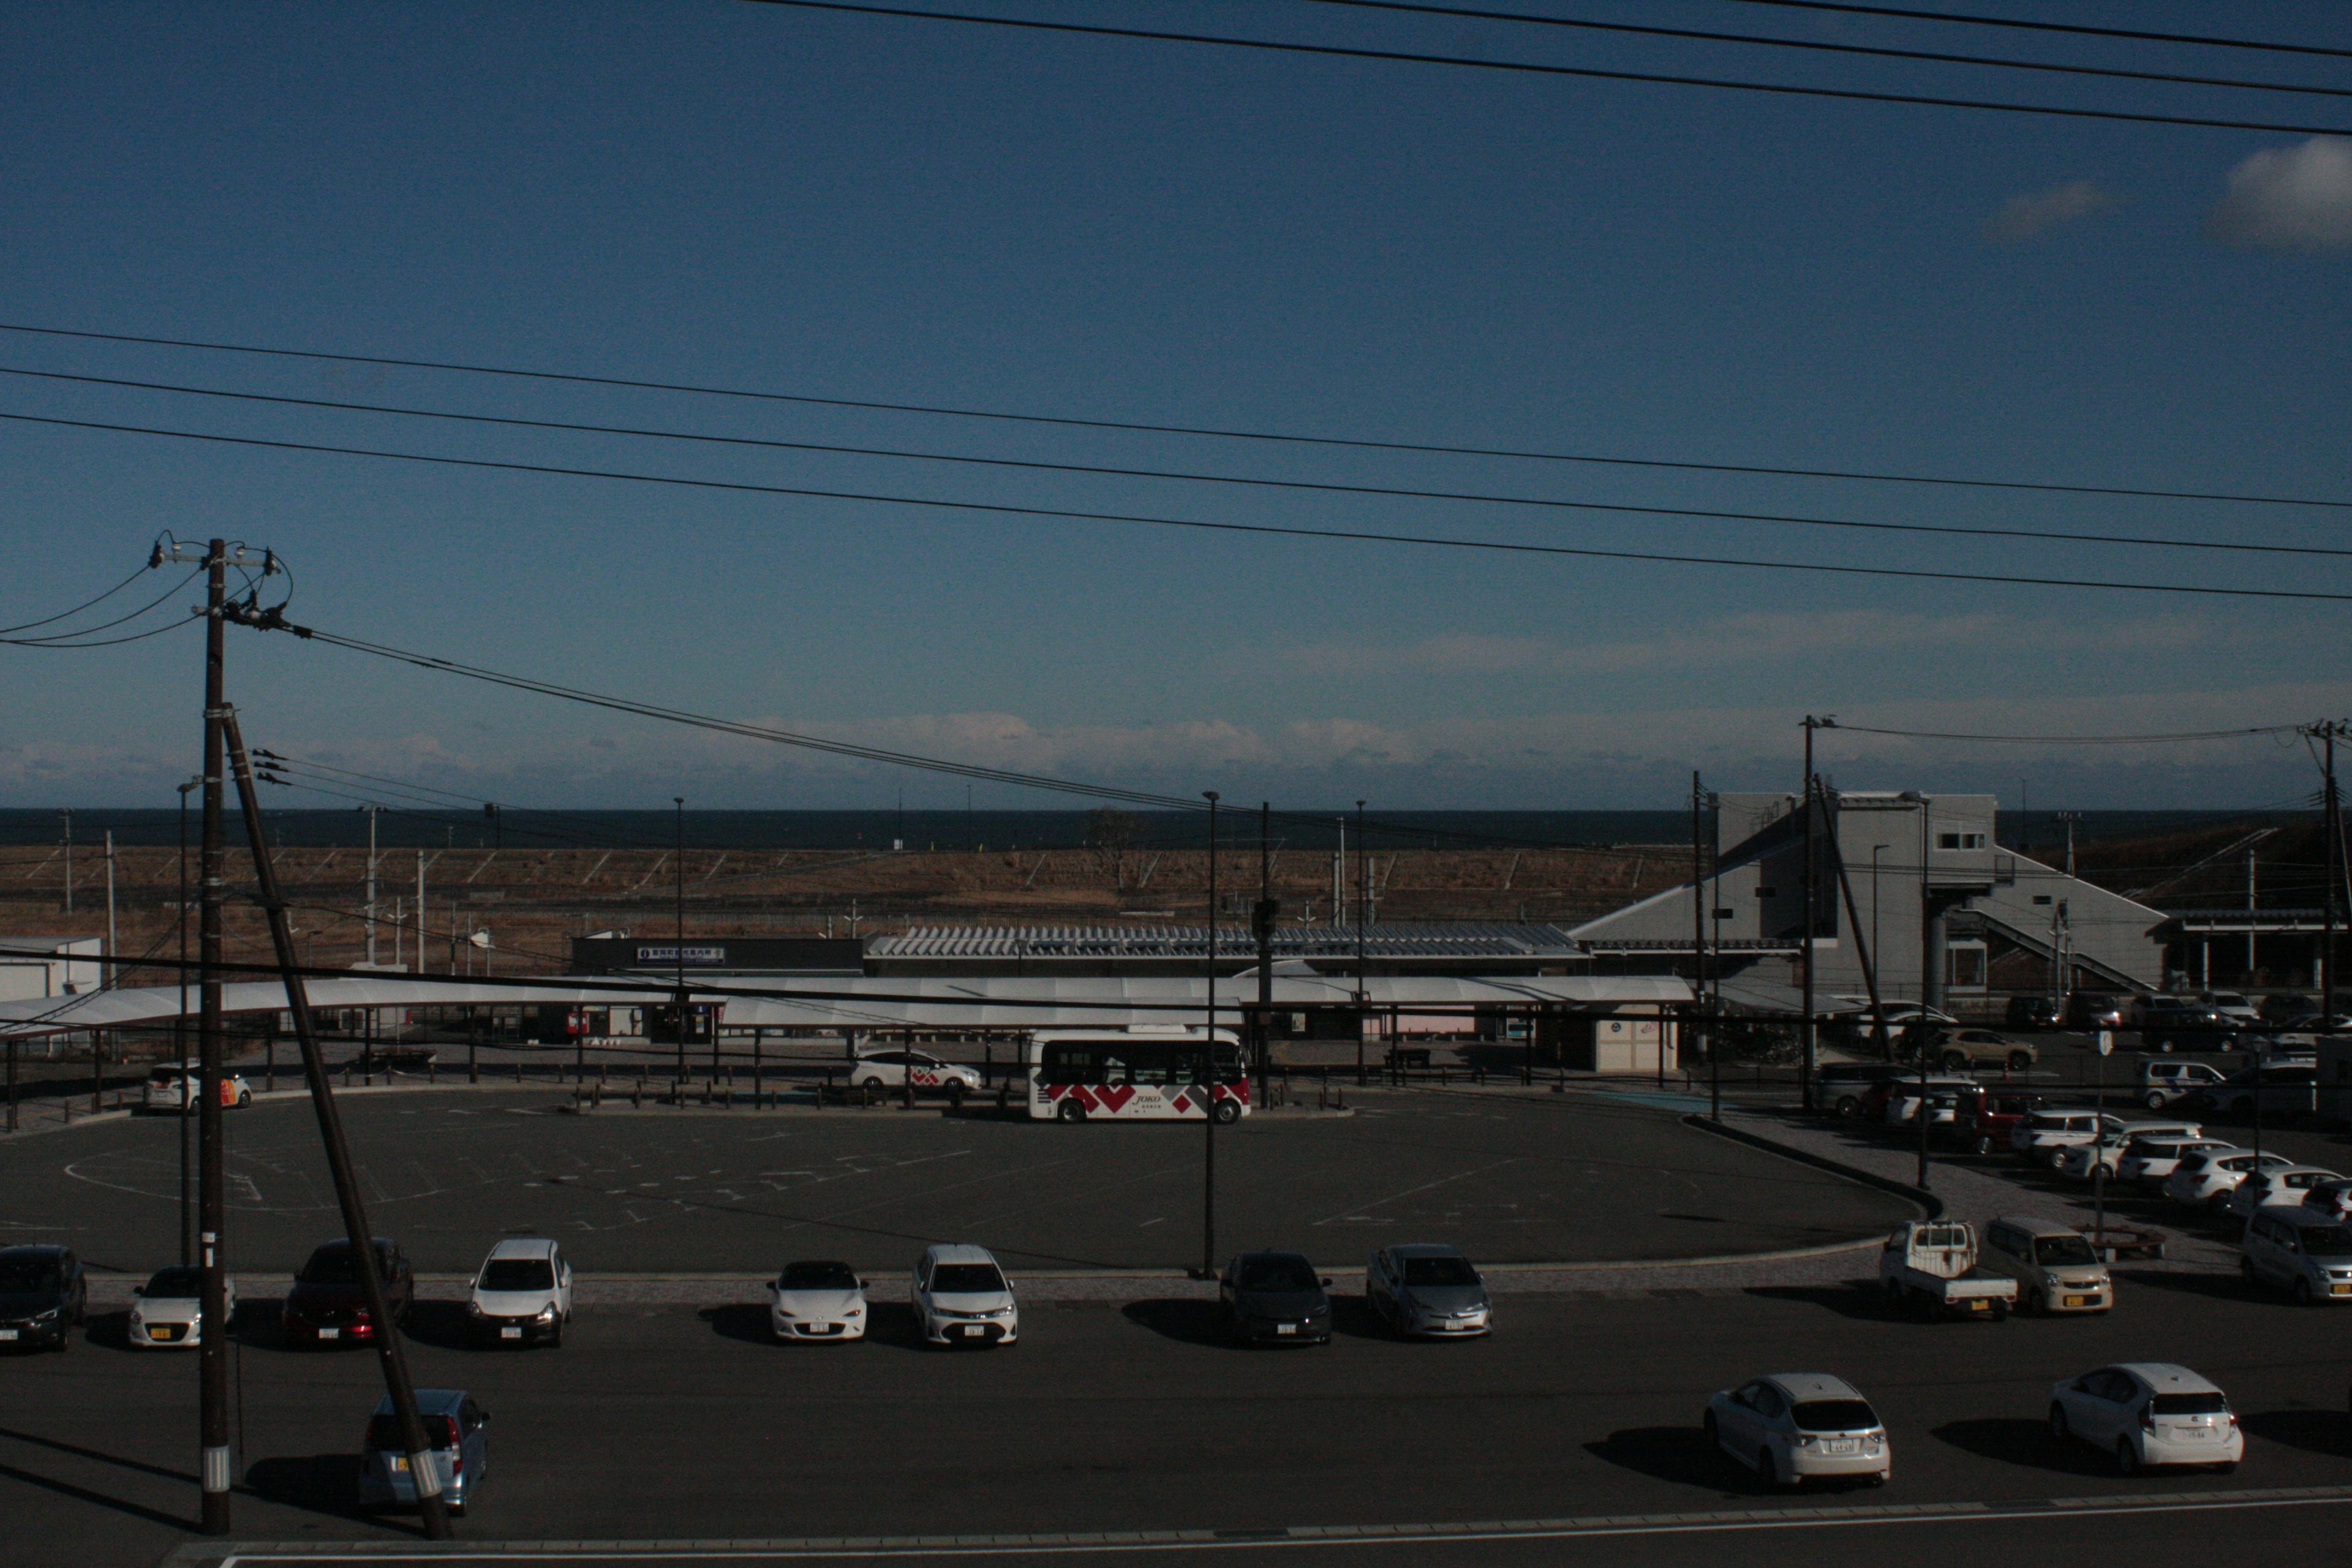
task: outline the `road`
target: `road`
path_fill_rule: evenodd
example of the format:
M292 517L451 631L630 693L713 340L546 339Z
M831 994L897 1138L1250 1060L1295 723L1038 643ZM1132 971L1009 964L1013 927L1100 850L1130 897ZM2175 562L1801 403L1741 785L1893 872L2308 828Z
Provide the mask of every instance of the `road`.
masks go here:
M1069 1558L1038 1549L1036 1532L1223 1531L1180 1549L1237 1563L1332 1561L1283 1531L1339 1531L1349 1561L1381 1561L1366 1534L1438 1526L1398 1563L1687 1563L1696 1531L1768 1563L1902 1552L1908 1563L1980 1562L1989 1550L2099 1552L2135 1542L2168 1561L2239 1549L2259 1529L2265 1554L2336 1552L2352 1488L2351 1317L2252 1296L2226 1276L2135 1276L2126 1267L2120 1305L2107 1319L1929 1325L1882 1317L1866 1292L1843 1287L1507 1298L1493 1340L1413 1345L1384 1339L1348 1300L1331 1347L1251 1352L1225 1347L1198 1304L1155 1300L1031 1308L1019 1348L975 1354L919 1350L902 1310L879 1312L873 1343L817 1347L764 1343L757 1308L612 1310L582 1317L561 1351L466 1350L447 1312L426 1314L411 1341L419 1382L469 1389L493 1411L491 1466L464 1536L544 1542L987 1535L1013 1561ZM113 1349L102 1342L0 1363L8 1390L0 1442L0 1563L139 1563L182 1542L194 1502L194 1368L191 1359ZM239 1538L299 1543L401 1540L409 1523L350 1512L351 1453L379 1384L370 1355L242 1347ZM1895 1436L1895 1480L1885 1489L1780 1498L1701 1444L1696 1421L1710 1390L1770 1370L1833 1370L1871 1395ZM2228 1388L2251 1436L2239 1473L2121 1479L2101 1454L2053 1445L2042 1424L2050 1381L2116 1359L2180 1359ZM1631 1516L1649 1533L1495 1536L1491 1524ZM2236 1493L2330 1488L2326 1499L2261 1505ZM2101 1511L2202 1499L2196 1511L2159 1515ZM1893 1517L1812 1518L1816 1507L1895 1509Z
M793 1257L838 1257L874 1271L905 1269L930 1240L981 1241L1018 1268L1177 1268L1200 1258L1203 1131L1200 1123L1065 1126L971 1111L606 1110L575 1117L548 1089L442 1089L351 1095L343 1109L373 1221L426 1271L469 1271L503 1234L557 1236L583 1271L634 1273L769 1271ZM1292 1246L1330 1264L1358 1264L1381 1241L1434 1237L1454 1240L1486 1261L1680 1258L1801 1247L1867 1236L1914 1212L1896 1198L1684 1126L1671 1110L1580 1096L1350 1091L1350 1117L1257 1116L1217 1133L1221 1235L1229 1247ZM180 1143L174 1117L107 1121L0 1144L0 1239L68 1241L101 1268L139 1275L176 1257ZM229 1114L229 1259L233 1269L282 1274L339 1226L308 1101L289 1099Z

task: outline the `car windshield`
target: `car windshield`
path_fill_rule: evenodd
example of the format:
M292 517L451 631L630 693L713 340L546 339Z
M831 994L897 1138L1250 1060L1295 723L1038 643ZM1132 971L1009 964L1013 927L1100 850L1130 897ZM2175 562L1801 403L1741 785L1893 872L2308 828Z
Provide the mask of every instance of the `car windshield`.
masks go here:
M1000 1292L1005 1289L1003 1277L996 1267L990 1263L960 1263L936 1266L931 1278L930 1289L937 1294L980 1294Z
M2218 1390L2192 1393L2159 1393L2154 1395L2150 1414L2159 1415L2216 1415L2227 1413L2228 1407L2225 1395Z
M552 1265L547 1258L493 1258L485 1264L478 1289L492 1292L541 1290L552 1289L554 1282Z
M298 1277L299 1282L307 1284L344 1285L359 1283L357 1256L348 1245L336 1244L320 1247L314 1252ZM388 1259L379 1251L379 1268L383 1268Z
M1879 1424L1871 1406L1862 1399L1823 1399L1795 1403L1792 1411L1793 1421L1800 1430L1813 1432L1840 1432L1870 1429Z
M2298 1234L2302 1248L2308 1256L2337 1258L2352 1255L2352 1226L2341 1225L2299 1226Z
M1304 1258L1274 1257L1245 1259L1240 1267L1236 1280L1237 1288L1244 1290L1302 1292L1318 1289L1318 1278Z
M61 1270L58 1264L47 1258L11 1260L0 1259L0 1292L34 1292L58 1289L61 1284Z
M202 1276L200 1269L185 1267L173 1267L158 1270L145 1285L142 1293L146 1299L193 1299L200 1297Z
M790 1263L780 1276L779 1288L785 1290L850 1290L858 1288L857 1277L848 1264L835 1261L814 1261Z
M1404 1259L1404 1283L1410 1287L1473 1287L1479 1284L1479 1277L1466 1259L1457 1257L1414 1257Z
M2039 1264L2044 1266L2095 1264L2098 1260L2089 1243L2081 1236L2038 1237L2034 1243L2034 1259Z

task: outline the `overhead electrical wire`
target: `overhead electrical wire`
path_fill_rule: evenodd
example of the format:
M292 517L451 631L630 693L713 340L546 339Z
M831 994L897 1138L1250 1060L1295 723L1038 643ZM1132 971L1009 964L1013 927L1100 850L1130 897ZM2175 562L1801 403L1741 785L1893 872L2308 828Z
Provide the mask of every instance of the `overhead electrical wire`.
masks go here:
M1811 98L1951 108L1997 112L2309 135L2352 135L2347 128L2051 105L1753 81L1667 73L1643 72L1447 55L1248 38L1229 36L1086 24L854 3L849 0L744 0L751 4L794 9L940 21L1065 34L1181 43L1301 55L1440 66L1560 78L1613 80Z
M56 623L79 614L121 592L146 574L148 568L142 565L123 580L92 598L68 610L37 620L0 628L0 636L8 636Z
M2203 742L2265 736L2288 736L2299 731L2301 725L2273 725L2216 731L2116 735L1991 734L1926 731L1853 724L1841 721L1818 726L1821 732L1853 732L1900 738L1956 742L2015 744L2105 745Z
M1931 51L1559 16L1528 13L1463 8L1396 0L1296 0L1300 4L1475 21L1490 21L1576 30L1774 47L1837 54L2242 89L2268 90L2335 97L2352 97L2352 89L2209 77Z
M2352 499L2184 490L1692 461L1502 447L1489 447L1088 418L946 405L854 399L483 364L67 329L0 321L0 331L148 346L409 369L805 405L1131 433L1441 456L1969 489L2352 510Z
M564 421L249 392L181 384L0 366L2 375L281 405L577 434L616 436L668 441L1025 470L1400 499L1873 531L2352 559L2352 549L2002 527L1970 527L1601 501L1470 491L1442 490L1014 458Z
M0 420L323 455L353 456L431 465L661 485L735 493L773 495L1066 521L1099 521L1215 532L1678 565L1698 565L1834 575L2274 600L2352 603L2352 594L2304 589L2254 588L1808 563L1621 550L1391 532L1182 519L918 497L806 487L793 487L416 453L0 412Z
M2221 37L2116 28L1960 13L1901 8L1826 0L1728 0L1733 3L1808 11L1846 14L2028 31L2338 58L2352 58L2352 49Z
M0 643L33 647L66 649L117 646L176 630L192 622L184 619L120 637L93 639L93 634L131 623L152 611L200 575L204 568L199 567L151 601L126 615L86 627L34 637L0 637ZM116 589L100 598L110 597ZM65 617L50 617L51 621Z

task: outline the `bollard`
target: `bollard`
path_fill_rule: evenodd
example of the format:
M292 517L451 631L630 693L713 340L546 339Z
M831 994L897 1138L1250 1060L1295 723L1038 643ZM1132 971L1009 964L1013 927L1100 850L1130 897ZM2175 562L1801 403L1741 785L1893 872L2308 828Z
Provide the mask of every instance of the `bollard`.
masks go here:
M428 1085L437 1084L437 1058L428 1059L427 1066Z
M637 1079L631 1093L631 1102L634 1109L642 1109L644 1080L642 1074Z

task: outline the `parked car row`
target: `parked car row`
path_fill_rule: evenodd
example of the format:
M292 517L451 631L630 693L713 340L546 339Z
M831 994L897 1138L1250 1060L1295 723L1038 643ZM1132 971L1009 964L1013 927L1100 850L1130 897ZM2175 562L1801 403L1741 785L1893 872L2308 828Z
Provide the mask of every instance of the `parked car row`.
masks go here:
M2118 1470L2127 1475L2159 1467L2194 1466L2228 1473L2243 1458L2243 1434L2224 1394L2217 1385L2185 1366L2158 1363L2121 1363L2059 1381L2051 1388L2046 1420L2054 1439L2084 1443L2112 1455ZM1860 1391L1834 1374L1776 1373L1712 1395L1702 1415L1707 1444L1749 1466L1769 1484L1790 1489L1810 1480L1854 1479L1883 1486L1892 1478L1893 1447L1886 1426Z

